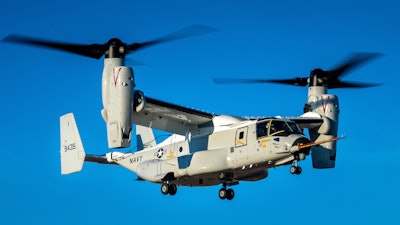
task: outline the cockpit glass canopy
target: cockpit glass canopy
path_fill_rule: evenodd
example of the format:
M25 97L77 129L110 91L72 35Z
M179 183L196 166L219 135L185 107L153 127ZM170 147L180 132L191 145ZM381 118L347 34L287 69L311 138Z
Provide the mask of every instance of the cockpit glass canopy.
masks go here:
M257 123L257 138L269 136L288 136L291 134L302 134L301 130L295 122L287 120L273 119L270 119L266 120L262 120Z

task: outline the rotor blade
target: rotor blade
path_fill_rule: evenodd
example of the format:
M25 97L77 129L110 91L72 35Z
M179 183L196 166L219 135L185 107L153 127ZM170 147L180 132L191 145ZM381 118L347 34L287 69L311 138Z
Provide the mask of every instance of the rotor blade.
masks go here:
M214 78L213 81L217 84L234 84L253 83L276 83L292 85L301 86L306 86L308 83L308 78L304 78L284 79L278 79L274 80L264 79L258 79L238 78Z
M216 31L216 29L210 27L199 25L195 26L193 26L182 29L172 33L156 39L150 41L138 43L134 43L129 45L127 45L127 53L131 53L135 51L139 50L143 48L162 43L171 41L185 38L204 34Z
M215 78L213 79L214 83L219 84L235 84L252 83L268 83L268 80L264 79L251 79L233 78Z
M1 41L7 42L23 44L35 46L39 46L54 49L60 50L89 57L98 59L103 56L107 48L105 45L94 44L88 45L74 44L64 43L52 41L44 40L33 38L17 35L10 35L6 37Z
M297 77L293 79L283 79L267 80L267 82L274 83L285 84L299 86L304 86L308 85L308 78L303 78Z
M330 81L327 86L328 86L329 89L340 88L363 88L379 86L382 84L364 83L355 82L351 82L335 81L337 82Z
M345 74L356 67L357 67L381 55L382 54L374 53L356 53L345 62L341 65L332 70L328 71L326 71L327 76L329 76L328 80L329 79L336 79Z

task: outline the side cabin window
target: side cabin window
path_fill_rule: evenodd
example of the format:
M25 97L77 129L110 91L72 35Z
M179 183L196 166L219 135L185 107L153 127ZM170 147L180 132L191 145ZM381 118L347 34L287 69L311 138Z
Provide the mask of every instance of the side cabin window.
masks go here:
M269 136L288 136L291 134L301 134L302 132L295 122L282 120L278 120L270 119L272 120L267 120L257 123L257 138L259 138Z
M244 137L244 132L243 131L239 133L239 138L241 141Z

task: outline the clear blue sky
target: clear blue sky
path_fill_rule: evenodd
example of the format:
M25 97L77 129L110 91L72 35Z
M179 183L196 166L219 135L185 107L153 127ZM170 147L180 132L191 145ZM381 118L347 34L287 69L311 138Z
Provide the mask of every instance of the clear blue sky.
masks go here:
M80 1L76 0L44 1L15 0L2 2L0 9L0 38L12 33L54 40L78 43L103 43L115 36L128 43L150 40L188 26L200 24L216 28L217 32L151 47L130 55L129 59L142 63L134 67L137 88L149 96L182 105L217 113L244 115L296 116L301 114L306 100L307 88L268 84L250 85L217 85L212 82L212 77L287 78L306 75L314 68L330 69L342 62L353 52L376 52L384 55L356 70L344 78L350 81L381 83L385 85L367 89L340 89L330 91L339 96L341 106L339 133L348 136L339 142L336 168L329 170L313 170L310 158L300 163L304 172L299 176L290 175L288 166L272 169L267 179L253 183L244 182L234 187L236 195L234 201L221 201L216 194L220 186L201 188L180 187L176 196L162 196L159 185L136 181L137 176L121 167L86 163L81 173L65 176L60 175L59 150L59 116L74 111L87 153L99 154L107 152L105 125L101 116L101 83L102 61L51 50L0 43L1 86L0 90L1 110L0 216L2 225L35 224L199 224L382 224L397 224L400 210L399 175L400 148L398 142L398 86L400 75L400 29L399 2L394 0L346 1L287 0L279 1L217 1L213 0L193 1L102 1Z

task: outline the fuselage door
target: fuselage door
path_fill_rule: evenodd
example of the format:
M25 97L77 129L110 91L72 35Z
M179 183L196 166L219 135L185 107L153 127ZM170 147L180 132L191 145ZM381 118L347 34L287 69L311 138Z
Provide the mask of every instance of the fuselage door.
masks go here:
M248 147L247 143L248 135L248 127L241 127L243 128L239 128L236 130L235 141L235 147L233 159L234 157L236 160L237 166L242 166L246 164L248 160Z
M243 127L238 129L237 129L236 133L235 146L237 148L242 147L247 145L247 137L248 127Z

